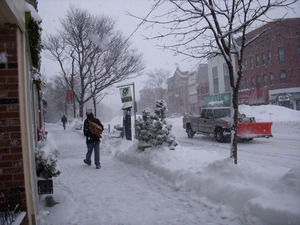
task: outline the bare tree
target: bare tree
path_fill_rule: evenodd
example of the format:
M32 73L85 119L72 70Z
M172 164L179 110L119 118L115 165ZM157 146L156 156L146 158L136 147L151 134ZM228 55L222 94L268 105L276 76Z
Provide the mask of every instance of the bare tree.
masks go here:
M66 94L65 96L66 90L66 85L64 79L60 78L62 77L55 77L50 80L52 81L47 83L47 91L45 96L47 100L47 106L46 121L49 122L55 122L60 121L60 119L63 114L67 114L66 111L67 102L66 101Z
M236 0L231 1L225 0L187 0L183 1L175 0L158 0L155 6L161 13L153 17L153 19L143 18L138 18L152 26L160 25L165 29L156 36L146 38L162 39L170 44L163 44L162 47L186 56L200 59L219 55L223 56L229 70L230 80L230 84L232 91L232 101L233 113L230 157L234 158L234 163L237 163L237 132L238 104L238 95L239 87L242 76L244 49L253 42L262 33L250 38L246 34L259 24L271 21L267 14L272 10L279 7L287 9L297 0L268 0L264 1L258 0L246 0L248 1ZM237 74L234 74L234 60L238 63L236 68Z
M168 79L170 75L170 71L169 71L162 69L156 69L153 71L151 71L147 73L147 74L149 78L146 82L146 86L149 88L156 90L158 95L156 100L163 99L164 94L166 93L167 85L167 79Z
M115 22L110 18L103 16L93 16L86 11L78 8L71 7L66 16L61 22L62 28L59 30L57 35L49 35L45 40L44 45L49 57L59 63L61 70L61 75L65 80L72 92L74 97L79 104L79 116L83 117L84 104L93 98L94 105L97 101L96 100L102 93L105 89L117 83L139 75L139 72L143 70L144 66L142 60L142 55L137 53L137 50L130 47L130 44L121 33L115 30Z

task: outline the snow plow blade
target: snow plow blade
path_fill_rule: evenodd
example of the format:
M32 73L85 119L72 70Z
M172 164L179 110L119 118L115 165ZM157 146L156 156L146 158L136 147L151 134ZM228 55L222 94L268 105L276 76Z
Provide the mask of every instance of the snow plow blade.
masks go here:
M260 122L262 123L257 122L255 123L238 123L238 127L237 132L238 137L243 138L253 138L264 137L268 138L269 137L273 137L272 133L271 132L272 122Z

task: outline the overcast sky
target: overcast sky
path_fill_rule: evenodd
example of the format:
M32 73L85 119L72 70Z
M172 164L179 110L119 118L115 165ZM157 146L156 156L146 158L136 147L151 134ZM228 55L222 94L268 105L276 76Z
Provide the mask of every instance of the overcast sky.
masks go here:
M38 8L39 14L42 19L43 34L49 33L53 34L60 26L59 18L63 18L69 8L70 4L87 10L95 15L102 14L116 19L117 25L117 29L121 31L127 38L134 31L140 22L138 19L126 15L126 11L142 17L148 14L155 2L152 0L112 0L108 1L100 0L39 0ZM162 50L155 47L157 45L157 41L152 41L146 40L142 35L148 35L151 33L151 29L144 30L146 29L142 26L131 38L132 46L137 48L142 54L143 52L146 63L146 71L152 70L156 68L162 68L174 72L176 68L176 62L184 70L189 70L190 65L195 64L195 62L190 62L184 61L182 63L183 57L174 57L171 52ZM51 76L54 72L55 67L47 65L48 61L43 65L46 69L47 76Z
M64 17L71 4L76 7L85 9L95 15L103 14L116 19L118 30L122 31L125 36L129 37L141 21L125 14L127 12L144 18L150 11L155 2L154 0L38 0L38 11L42 21L43 35L47 34L54 34L59 27L60 29L60 23L59 19ZM151 36L152 31L142 26L131 38L132 46L135 47L144 54L144 59L146 63L146 67L144 74L152 70L161 68L170 71L172 75L178 66L183 70L194 70L197 63L197 61L190 61L181 56L174 57L171 52L161 50L155 46L159 43L154 40L150 41L145 39L143 36ZM58 64L49 60L42 54L42 73L49 77L55 75L59 70ZM139 90L143 87L143 82L140 80L147 80L147 77L144 76L136 81L136 89ZM297 14L292 17L300 16L300 1L299 0L296 6ZM112 102L110 101L111 96L106 99L106 101ZM115 93L115 95L119 95L118 89ZM278 16L278 13L274 14Z
M129 37L141 21L125 14L126 12L143 17L148 14L155 3L153 0L83 0L38 0L38 12L42 20L43 35L55 33L60 26L59 18L63 18L69 8L70 4L87 10L95 15L103 14L115 19L117 24L117 30L120 30L125 36ZM131 38L132 46L136 48L143 53L146 66L142 77L135 79L136 92L137 100L139 96L138 91L143 88L145 80L147 80L146 73L155 69L161 69L169 70L173 74L178 64L182 70L190 70L195 67L196 62L189 62L182 57L174 57L172 53L168 51L164 51L156 47L157 43L156 41L145 40L144 36L151 35L151 29L144 30L146 29L144 27L140 27ZM42 53L42 68L41 72L49 78L56 74L59 70L58 64L48 59ZM114 102L117 108L122 107L118 89L116 88L112 90L114 94L109 96L104 99L104 103L109 103Z

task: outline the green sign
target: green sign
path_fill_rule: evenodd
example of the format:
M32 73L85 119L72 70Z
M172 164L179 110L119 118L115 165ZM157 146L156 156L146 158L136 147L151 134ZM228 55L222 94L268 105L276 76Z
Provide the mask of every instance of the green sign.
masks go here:
M205 106L230 106L231 102L231 93L223 93L221 94L217 94L205 97Z
M131 102L132 100L132 96L130 87L125 87L127 88L122 88L121 87L120 92L122 103L127 102Z

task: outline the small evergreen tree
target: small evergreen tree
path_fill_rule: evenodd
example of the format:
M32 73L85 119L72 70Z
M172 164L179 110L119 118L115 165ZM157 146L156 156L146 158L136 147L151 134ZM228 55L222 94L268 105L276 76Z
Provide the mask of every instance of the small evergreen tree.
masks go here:
M136 123L137 133L136 137L139 141L149 143L153 146L160 146L164 144L162 143L167 143L170 149L174 149L177 144L175 137L172 133L172 125L168 123L166 119L167 113L167 103L163 100L158 100L155 104L154 115L148 108L142 111L142 118L139 117Z
M61 172L58 168L57 162L57 158L59 153L57 149L49 143L50 142L45 140L41 142L38 148L36 149L35 154L36 168L37 176L43 178L47 179L58 176Z

